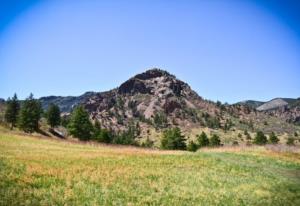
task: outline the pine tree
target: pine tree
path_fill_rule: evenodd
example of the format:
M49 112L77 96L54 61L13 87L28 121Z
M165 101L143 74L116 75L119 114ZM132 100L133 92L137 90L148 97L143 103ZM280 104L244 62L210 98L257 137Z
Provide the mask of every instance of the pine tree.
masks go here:
M256 134L254 141L255 144L259 145L263 145L267 143L267 138L262 131L258 131Z
M87 112L82 106L78 106L72 113L70 121L68 125L68 130L70 134L77 138L81 140L88 140L91 138L93 130L93 126L89 119L89 116Z
M172 149L185 150L186 148L185 137L181 134L181 130L177 127L176 128L170 129L167 130L163 132L163 136L161 140L161 147L164 149Z
M11 123L11 129L16 126L18 114L19 114L20 107L20 103L19 102L16 94L15 93L12 99L9 98L7 102L7 106L5 112L5 119L10 125Z
M203 132L199 135L197 135L197 139L199 147L204 147L209 145L209 140L205 132Z
M274 132L272 132L269 137L269 142L273 144L277 144L279 141L278 137L276 136Z
M49 124L51 128L53 128L60 125L61 121L60 112L60 110L58 106L54 104L50 104L50 107L49 105L47 113L46 115L48 124Z
M30 95L23 103L21 108L19 117L18 122L19 128L26 132L27 132L31 133L35 131L38 131L39 127L39 121L42 113L42 109L41 104L38 100L34 99L33 94L30 94Z
M210 139L210 145L213 146L220 146L221 140L220 142L220 137L217 135L215 134L214 133Z

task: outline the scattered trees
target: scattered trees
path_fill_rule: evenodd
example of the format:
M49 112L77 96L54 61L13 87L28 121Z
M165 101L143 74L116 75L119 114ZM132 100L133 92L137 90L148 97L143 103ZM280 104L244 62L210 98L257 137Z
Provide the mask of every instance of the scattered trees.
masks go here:
M87 112L82 106L79 106L75 108L75 109L72 113L70 121L68 125L68 130L71 135L85 141L90 139L92 135L93 130L93 126L89 119L89 116Z
M185 137L181 134L181 130L177 127L176 128L164 130L163 135L161 141L161 146L163 149L167 149L176 150L176 149L181 150L185 150L186 148Z
M262 131L258 131L256 134L254 141L255 144L259 145L263 145L267 143L267 138Z
M54 104L50 104L50 106L48 108L46 115L47 119L47 123L49 124L51 128L53 128L60 125L61 121L60 114L60 110L58 106Z
M31 95L23 102L20 112L20 115L18 119L18 124L19 126L23 131L31 133L35 131L38 131L39 127L39 122L42 112L42 108L40 103L38 100L34 99L33 94L29 94Z
M279 141L278 137L276 136L274 132L272 132L269 137L269 142L272 144L277 144Z
M15 93L11 100L10 97L7 101L7 106L5 112L5 118L6 122L10 124L11 125L11 129L16 126L17 122L17 120L20 108L20 104L19 102L16 94Z

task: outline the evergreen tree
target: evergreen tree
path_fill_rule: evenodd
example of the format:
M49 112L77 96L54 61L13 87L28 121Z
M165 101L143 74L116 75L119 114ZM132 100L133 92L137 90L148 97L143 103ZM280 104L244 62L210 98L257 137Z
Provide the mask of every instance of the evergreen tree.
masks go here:
M20 103L19 102L16 94L15 93L12 99L8 99L6 108L5 113L5 118L6 122L10 124L11 125L11 129L16 126L18 114L19 114L20 107Z
M50 128L54 128L55 126L59 126L61 122L60 111L59 107L58 106L54 104L50 104L50 106L49 107L46 115L48 124L52 127Z
M273 144L277 144L279 141L278 137L276 136L274 132L272 132L269 137L269 142Z
M181 134L181 130L177 127L176 128L164 130L163 135L161 141L161 147L164 149L172 149L185 150L186 148L185 137Z
M262 131L258 131L256 134L254 141L255 144L259 145L263 145L267 143L267 138Z
M68 130L70 134L77 138L81 140L88 140L91 138L93 130L93 126L89 119L89 116L87 112L82 106L79 106L75 108L75 109L72 113L70 121L68 125Z
M213 146L220 146L220 141L221 143L220 138L218 135L215 134L214 133L210 139L210 145Z
M197 139L199 147L204 147L209 145L209 140L205 132L203 132L199 135L197 135Z
M30 95L23 103L21 108L19 117L18 122L19 128L26 132L27 132L31 133L35 131L38 131L39 127L39 121L42 113L42 109L41 104L38 100L34 99L33 94L30 94Z

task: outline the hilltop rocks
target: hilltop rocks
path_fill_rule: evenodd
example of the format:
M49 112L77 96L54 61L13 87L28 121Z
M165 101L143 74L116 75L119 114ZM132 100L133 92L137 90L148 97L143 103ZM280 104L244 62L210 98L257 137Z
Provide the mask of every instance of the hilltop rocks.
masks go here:
M122 84L121 85L118 90L118 93L123 94L130 94L139 93L144 94L151 93L151 89L146 87L146 85L141 81L137 79L133 78L129 80Z

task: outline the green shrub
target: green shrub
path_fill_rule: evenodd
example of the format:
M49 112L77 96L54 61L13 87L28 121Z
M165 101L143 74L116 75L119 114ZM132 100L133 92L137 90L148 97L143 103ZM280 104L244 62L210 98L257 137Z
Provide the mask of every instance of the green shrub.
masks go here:
M193 152L197 151L198 147L198 146L194 141L190 141L188 145L187 146L187 150Z

